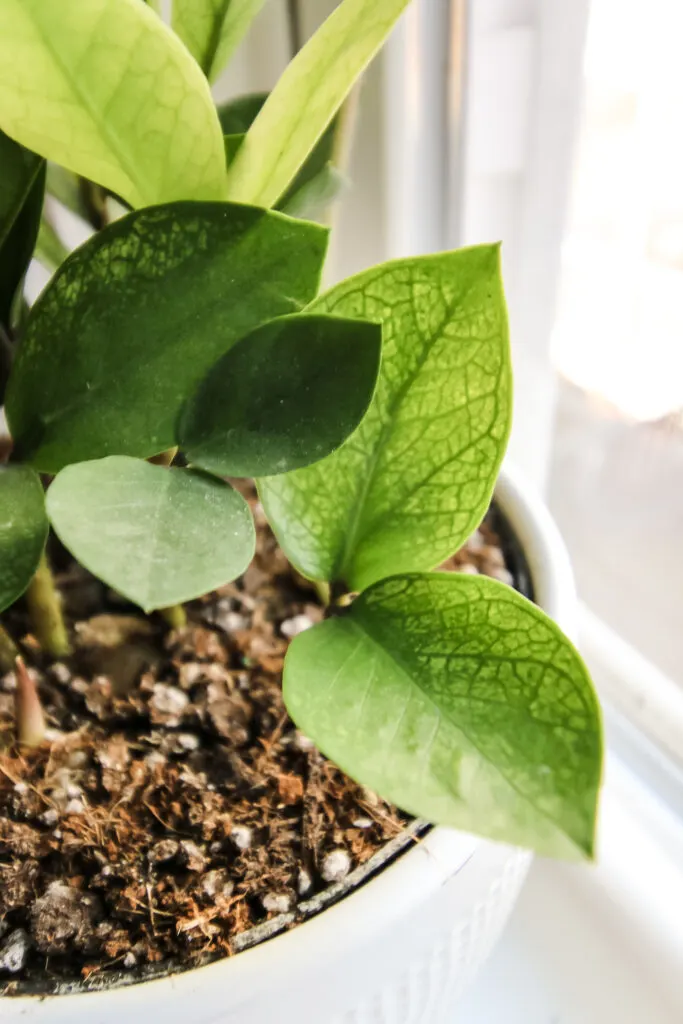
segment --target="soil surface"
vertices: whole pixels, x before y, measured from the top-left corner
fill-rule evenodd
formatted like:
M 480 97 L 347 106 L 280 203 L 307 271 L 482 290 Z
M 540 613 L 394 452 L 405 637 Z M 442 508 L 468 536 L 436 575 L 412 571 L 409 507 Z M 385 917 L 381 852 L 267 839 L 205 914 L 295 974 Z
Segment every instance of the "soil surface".
M 75 653 L 68 663 L 49 664 L 42 658 L 19 605 L 4 617 L 39 687 L 50 727 L 48 741 L 35 751 L 13 747 L 14 673 L 0 679 L 0 994 L 54 990 L 77 979 L 139 977 L 150 964 L 183 969 L 236 951 L 247 931 L 284 915 L 293 924 L 314 895 L 337 884 L 404 831 L 409 818 L 336 770 L 289 721 L 282 700 L 281 673 L 288 640 L 324 617 L 313 588 L 290 568 L 251 494 L 258 530 L 257 556 L 243 577 L 188 607 L 189 626 L 170 632 L 161 617 L 147 618 L 77 566 L 66 566 L 57 575 L 73 632 Z M 511 548 L 504 556 L 489 514 L 486 524 L 445 567 L 459 572 L 485 572 L 512 584 L 525 591 L 524 571 Z

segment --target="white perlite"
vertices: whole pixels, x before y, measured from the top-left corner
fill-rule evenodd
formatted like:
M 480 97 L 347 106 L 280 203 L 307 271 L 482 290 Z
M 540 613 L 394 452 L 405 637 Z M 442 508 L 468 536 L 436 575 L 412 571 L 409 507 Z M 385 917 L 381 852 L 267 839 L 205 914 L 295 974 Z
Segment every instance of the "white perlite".
M 173 727 L 180 725 L 183 713 L 189 702 L 187 695 L 181 690 L 176 687 L 162 683 L 155 684 L 150 706 L 157 715 L 152 714 L 152 720 L 162 721 L 166 726 Z
M 310 617 L 304 614 L 299 614 L 283 621 L 280 627 L 281 632 L 286 638 L 291 639 L 313 626 L 313 622 Z
M 253 835 L 252 831 L 249 827 L 243 826 L 234 826 L 230 833 L 230 837 L 235 846 L 240 850 L 243 851 L 251 847 Z
M 312 889 L 312 879 L 309 873 L 306 869 L 302 868 L 298 871 L 297 888 L 299 895 L 304 896 Z
M 288 894 L 268 893 L 263 896 L 261 900 L 264 910 L 270 913 L 286 913 L 291 908 L 291 898 Z
M 328 854 L 323 861 L 321 869 L 321 874 L 324 880 L 329 883 L 339 882 L 345 878 L 351 869 L 351 859 L 348 853 L 342 849 L 337 849 Z
M 31 940 L 27 932 L 22 929 L 15 929 L 0 946 L 0 969 L 13 973 L 19 972 L 25 965 L 31 945 Z

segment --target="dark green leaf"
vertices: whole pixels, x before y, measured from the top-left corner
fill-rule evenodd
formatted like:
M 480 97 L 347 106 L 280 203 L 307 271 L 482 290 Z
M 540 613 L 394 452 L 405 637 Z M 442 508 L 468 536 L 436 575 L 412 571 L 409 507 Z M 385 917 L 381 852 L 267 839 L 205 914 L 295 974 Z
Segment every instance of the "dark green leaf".
M 44 161 L 40 157 L 23 148 L 0 131 L 0 324 L 9 327 L 14 298 L 29 264 L 35 243 L 43 202 L 45 179 Z
M 113 457 L 68 467 L 57 476 L 48 491 L 47 504 L 50 520 L 59 537 L 79 562 L 112 587 L 148 612 L 198 597 L 231 580 L 244 571 L 253 557 L 255 542 L 254 524 L 246 501 L 228 484 L 201 472 L 157 466 L 129 457 Z
M 225 102 L 218 107 L 218 116 L 224 135 L 246 134 L 248 130 L 263 106 L 269 93 L 254 93 L 244 95 Z
M 383 321 L 384 334 L 382 366 L 376 394 L 367 416 L 347 443 L 322 463 L 264 483 L 261 488 L 265 510 L 288 557 L 309 577 L 343 581 L 357 591 L 394 572 L 431 569 L 453 553 L 478 525 L 488 505 L 508 438 L 512 391 L 507 321 L 496 246 L 480 246 L 456 252 L 401 260 L 374 268 L 336 286 L 309 307 L 313 312 Z
M 148 457 L 174 445 L 178 411 L 217 359 L 258 323 L 297 310 L 316 293 L 328 234 L 317 226 L 251 207 L 206 203 L 181 203 L 133 212 L 96 236 L 69 257 L 35 305 L 7 392 L 8 417 L 18 453 L 43 471 L 54 472 L 69 463 L 115 453 Z
M 345 617 L 331 619 L 296 637 L 285 660 L 284 697 L 293 720 L 336 763 L 358 781 L 412 813 L 438 823 L 533 848 L 543 854 L 566 857 L 593 853 L 597 797 L 601 776 L 602 739 L 599 708 L 588 674 L 576 651 L 551 619 L 508 587 L 485 578 L 451 574 L 414 574 L 381 581 L 359 597 Z
M 279 318 L 264 324 L 238 343 L 214 366 L 189 401 L 180 424 L 177 441 L 191 463 L 224 476 L 265 476 L 286 472 L 322 459 L 340 445 L 356 428 L 371 401 L 378 373 L 381 349 L 381 329 L 378 324 L 322 316 L 299 315 Z
M 224 142 L 227 164 L 229 164 L 234 158 L 244 140 L 245 136 L 244 134 L 229 134 L 224 136 Z
M 43 488 L 37 474 L 27 466 L 0 467 L 0 611 L 12 604 L 27 588 L 35 572 L 46 541 L 48 529 Z
M 314 177 L 303 185 L 300 189 L 277 206 L 290 216 L 313 220 L 323 220 L 333 202 L 340 194 L 344 186 L 346 179 L 332 164 L 328 164 Z

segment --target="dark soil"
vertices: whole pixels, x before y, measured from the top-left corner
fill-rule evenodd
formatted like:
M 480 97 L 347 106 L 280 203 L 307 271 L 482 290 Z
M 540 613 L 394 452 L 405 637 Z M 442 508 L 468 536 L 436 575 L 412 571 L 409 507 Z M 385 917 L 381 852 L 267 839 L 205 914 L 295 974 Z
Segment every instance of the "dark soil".
M 68 566 L 58 575 L 77 649 L 69 663 L 49 664 L 42 659 L 19 606 L 5 617 L 39 686 L 50 726 L 49 741 L 33 752 L 12 747 L 14 674 L 0 678 L 0 994 L 57 990 L 63 982 L 125 972 L 137 976 L 145 965 L 172 965 L 180 970 L 235 951 L 246 931 L 284 914 L 288 925 L 300 915 L 300 905 L 362 865 L 405 829 L 407 817 L 346 777 L 318 753 L 287 717 L 281 695 L 281 670 L 289 638 L 323 618 L 314 589 L 290 569 L 256 506 L 258 556 L 242 578 L 189 607 L 190 624 L 170 633 L 161 618 L 147 619 L 78 567 Z M 482 571 L 511 583 L 510 566 L 520 589 L 525 589 L 523 567 L 503 553 L 489 521 L 445 568 L 468 572 Z

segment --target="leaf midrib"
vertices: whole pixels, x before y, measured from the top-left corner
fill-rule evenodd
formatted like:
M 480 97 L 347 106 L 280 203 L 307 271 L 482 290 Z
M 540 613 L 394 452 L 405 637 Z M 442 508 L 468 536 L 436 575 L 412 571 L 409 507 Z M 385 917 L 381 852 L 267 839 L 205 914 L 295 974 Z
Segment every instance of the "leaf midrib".
M 444 316 L 425 345 L 422 353 L 413 371 L 394 395 L 389 407 L 387 418 L 382 427 L 370 459 L 366 461 L 366 471 L 360 490 L 352 508 L 343 551 L 333 576 L 348 583 L 346 578 L 352 568 L 355 549 L 362 539 L 360 532 L 368 496 L 374 483 L 381 455 L 393 432 L 400 408 L 431 354 L 433 348 L 457 306 L 464 302 L 475 286 L 476 282 L 469 282 L 467 287 L 447 308 Z
M 173 485 L 173 473 L 184 472 L 184 470 L 158 467 L 150 467 L 154 469 L 158 468 L 166 474 L 165 478 L 159 489 L 159 495 L 153 511 L 152 522 L 148 535 L 150 540 L 148 551 L 149 555 L 145 575 L 145 602 L 142 609 L 148 614 L 155 609 L 148 603 L 153 590 L 156 559 L 156 554 L 159 547 L 160 530 L 158 529 L 164 507 L 166 505 L 169 492 Z
M 445 719 L 467 740 L 480 756 L 526 804 L 532 807 L 535 813 L 551 824 L 580 851 L 583 851 L 576 839 L 565 831 L 561 824 L 553 815 L 542 809 L 509 778 L 502 769 L 489 758 L 460 722 L 458 722 L 436 702 L 434 698 L 416 679 L 404 663 L 400 655 L 390 650 L 376 637 L 368 623 L 372 621 L 372 616 L 367 616 L 362 623 L 350 616 L 347 620 L 353 628 L 361 632 L 394 663 L 401 676 L 405 678 L 409 687 L 413 687 L 419 690 L 435 710 L 438 716 Z

